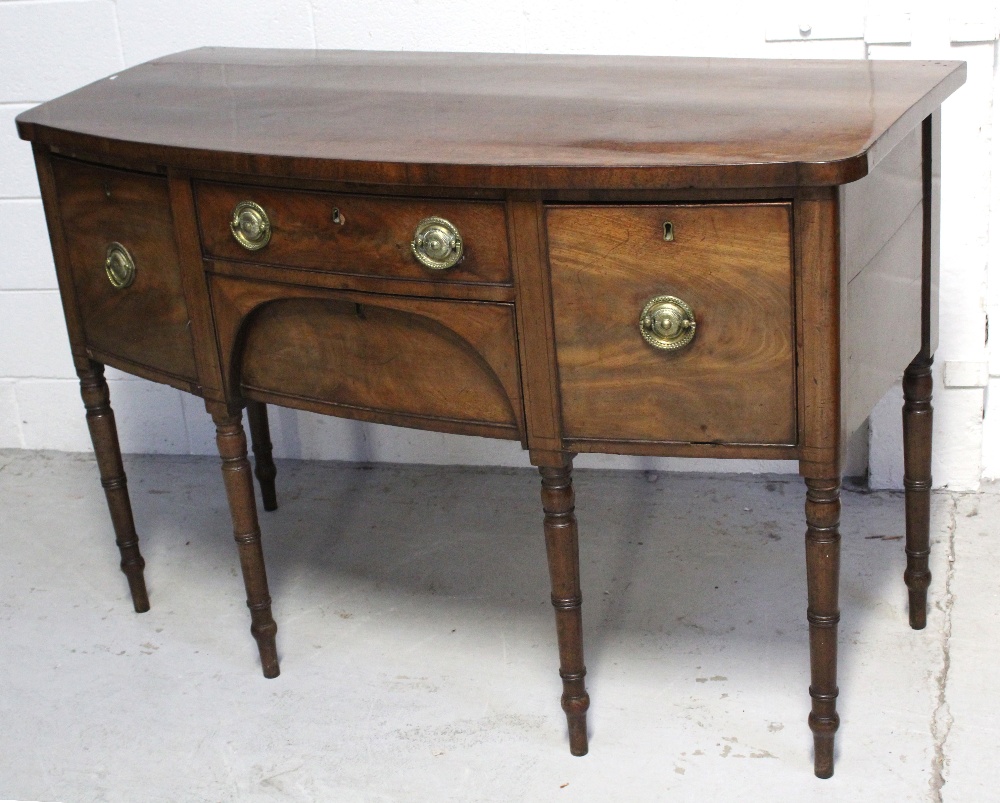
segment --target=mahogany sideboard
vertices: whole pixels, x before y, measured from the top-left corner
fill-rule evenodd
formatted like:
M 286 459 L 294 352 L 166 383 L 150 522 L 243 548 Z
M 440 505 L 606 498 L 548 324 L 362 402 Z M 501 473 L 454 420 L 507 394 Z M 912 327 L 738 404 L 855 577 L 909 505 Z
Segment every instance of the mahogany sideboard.
M 892 383 L 904 377 L 906 569 L 911 627 L 925 627 L 928 582 L 932 358 L 936 343 L 940 103 L 966 80 L 962 62 L 812 61 L 209 49 L 162 58 L 106 78 L 19 115 L 18 130 L 33 146 L 73 356 L 124 570 L 137 612 L 149 606 L 104 364 L 201 396 L 213 419 L 252 622 L 265 677 L 278 676 L 278 660 L 242 413 L 246 406 L 264 509 L 276 507 L 267 403 L 374 422 L 520 441 L 538 470 L 571 752 L 588 750 L 578 549 L 570 466 L 576 452 L 797 460 L 804 480 L 812 713 L 816 776 L 832 776 L 836 707 L 840 489 L 844 443 Z

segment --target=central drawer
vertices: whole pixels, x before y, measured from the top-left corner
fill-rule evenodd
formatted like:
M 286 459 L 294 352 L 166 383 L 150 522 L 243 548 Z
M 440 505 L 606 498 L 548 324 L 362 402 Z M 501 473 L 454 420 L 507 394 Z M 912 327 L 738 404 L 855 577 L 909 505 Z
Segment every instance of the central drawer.
M 212 275 L 209 284 L 225 382 L 240 397 L 349 418 L 445 432 L 524 440 L 524 421 L 517 356 L 513 305 L 336 291 Z
M 196 207 L 204 255 L 209 258 L 233 260 L 309 270 L 414 281 L 498 285 L 512 285 L 512 278 L 504 204 L 498 202 L 394 198 L 203 182 L 195 182 Z M 455 265 L 442 269 L 426 266 L 415 255 L 412 245 L 420 223 L 429 219 L 443 220 L 455 228 L 461 241 L 462 257 Z M 249 201 L 253 215 L 265 216 L 269 235 L 263 245 L 242 245 L 230 226 L 235 211 Z
M 582 450 L 590 447 L 613 451 L 613 442 L 792 445 L 796 443 L 795 338 L 790 224 L 791 204 L 784 203 L 653 206 L 549 207 L 546 214 L 564 438 Z M 655 302 L 674 298 L 688 306 L 694 321 L 693 339 L 677 347 L 679 341 L 651 343 L 643 336 L 640 318 L 646 317 L 647 327 L 656 309 L 682 310 L 676 301 Z

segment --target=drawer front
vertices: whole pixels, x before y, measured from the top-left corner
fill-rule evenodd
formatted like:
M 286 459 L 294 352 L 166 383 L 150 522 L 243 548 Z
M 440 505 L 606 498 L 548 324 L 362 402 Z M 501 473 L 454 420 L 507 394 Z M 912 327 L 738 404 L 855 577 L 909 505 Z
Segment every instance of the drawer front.
M 436 430 L 523 440 L 523 418 L 512 305 L 339 292 L 212 276 L 210 290 L 227 384 L 236 393 L 252 398 L 344 417 Z
M 54 157 L 52 163 L 73 283 L 88 346 L 114 365 L 116 358 L 174 377 L 195 381 L 197 376 L 189 317 L 183 291 L 166 178 L 93 166 Z M 109 278 L 106 263 L 112 243 L 119 243 L 135 267 L 128 286 L 116 287 Z M 119 259 L 114 268 L 123 272 L 125 263 Z M 128 283 L 129 274 L 122 272 L 119 277 Z
M 421 199 L 398 199 L 199 182 L 196 186 L 196 200 L 204 252 L 207 257 L 342 273 L 419 281 L 506 284 L 512 284 L 505 211 L 502 203 Z M 456 228 L 461 239 L 462 259 L 452 267 L 437 270 L 423 265 L 414 254 L 411 245 L 419 222 L 431 217 L 444 219 Z M 267 217 L 271 235 L 265 245 L 252 251 L 238 242 L 229 225 L 238 203 L 252 201 Z
M 794 315 L 789 203 L 629 207 L 551 207 L 546 211 L 564 437 L 571 440 L 752 444 L 795 444 L 796 439 Z M 647 302 L 662 296 L 679 298 L 692 308 L 695 323 L 693 340 L 677 349 L 663 350 L 644 340 L 639 321 Z

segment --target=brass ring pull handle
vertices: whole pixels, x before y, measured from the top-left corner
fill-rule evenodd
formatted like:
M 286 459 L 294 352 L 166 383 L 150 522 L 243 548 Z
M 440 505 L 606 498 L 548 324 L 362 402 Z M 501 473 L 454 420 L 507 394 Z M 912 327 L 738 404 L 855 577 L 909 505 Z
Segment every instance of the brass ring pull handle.
M 118 242 L 112 242 L 107 249 L 104 267 L 108 279 L 113 286 L 118 289 L 125 289 L 133 283 L 136 273 L 136 267 L 134 261 L 126 248 Z
M 412 251 L 419 262 L 430 269 L 443 270 L 450 268 L 460 262 L 464 255 L 462 238 L 455 226 L 445 219 L 436 217 L 429 217 L 420 221 L 416 228 L 411 245 Z
M 234 208 L 231 216 L 230 225 L 231 232 L 239 244 L 247 250 L 254 251 L 261 249 L 268 244 L 271 234 L 271 226 L 267 214 L 261 206 L 249 200 L 245 200 L 238 203 Z
M 640 330 L 643 337 L 650 345 L 663 350 L 676 350 L 688 345 L 695 337 L 696 321 L 692 308 L 685 301 L 673 296 L 657 296 L 650 300 L 644 307 L 640 316 Z

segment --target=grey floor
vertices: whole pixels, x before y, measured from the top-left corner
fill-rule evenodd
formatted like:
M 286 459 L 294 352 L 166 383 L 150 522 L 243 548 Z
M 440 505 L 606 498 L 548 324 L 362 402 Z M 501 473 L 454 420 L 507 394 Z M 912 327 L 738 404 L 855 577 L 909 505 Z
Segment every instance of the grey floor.
M 577 472 L 590 711 L 591 753 L 574 759 L 567 750 L 535 473 L 528 470 L 366 466 L 291 462 L 279 463 L 279 511 L 261 515 L 283 673 L 277 680 L 261 678 L 216 461 L 208 458 L 136 457 L 126 458 L 153 609 L 144 615 L 132 613 L 92 457 L 0 451 L 3 535 L 0 556 L 0 798 L 39 801 L 808 801 L 987 801 L 1000 799 L 996 644 L 1000 628 L 994 566 L 1000 495 L 935 493 L 933 513 L 932 603 L 927 630 L 913 633 L 906 624 L 902 566 L 903 499 L 897 493 L 844 494 L 840 706 L 837 775 L 820 782 L 811 773 L 801 482 L 797 478 Z

